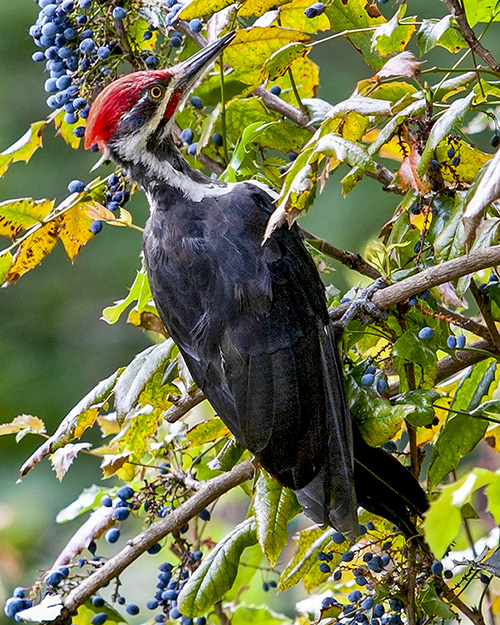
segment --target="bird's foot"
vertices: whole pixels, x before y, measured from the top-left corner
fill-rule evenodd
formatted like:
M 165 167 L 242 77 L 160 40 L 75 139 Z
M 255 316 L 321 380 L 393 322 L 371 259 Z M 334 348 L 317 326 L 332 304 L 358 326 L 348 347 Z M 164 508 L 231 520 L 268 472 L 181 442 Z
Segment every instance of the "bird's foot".
M 388 313 L 375 305 L 371 300 L 371 298 L 375 292 L 387 286 L 387 282 L 383 278 L 379 278 L 368 287 L 359 291 L 355 298 L 350 304 L 348 309 L 336 324 L 345 329 L 349 322 L 355 318 L 359 318 L 361 322 L 368 325 L 372 323 L 374 319 L 383 320 L 387 319 Z

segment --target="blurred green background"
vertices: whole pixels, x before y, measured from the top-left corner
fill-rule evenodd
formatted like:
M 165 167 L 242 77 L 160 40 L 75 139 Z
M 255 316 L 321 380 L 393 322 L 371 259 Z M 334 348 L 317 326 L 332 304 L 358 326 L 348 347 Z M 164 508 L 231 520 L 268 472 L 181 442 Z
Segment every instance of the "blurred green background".
M 8 422 L 22 413 L 37 415 L 46 422 L 50 434 L 78 400 L 100 380 L 131 360 L 135 354 L 150 343 L 140 330 L 121 321 L 112 327 L 99 320 L 102 309 L 113 301 L 124 297 L 139 267 L 140 234 L 126 229 L 105 227 L 103 232 L 88 244 L 72 266 L 59 243 L 43 264 L 0 293 L 0 422 Z M 81 490 L 100 478 L 97 461 L 80 456 L 63 482 L 59 483 L 46 461 L 17 485 L 18 467 L 40 442 L 29 434 L 17 446 L 12 437 L 0 437 L 0 601 L 10 594 L 14 586 L 30 584 L 36 572 L 48 566 L 77 525 L 54 526 L 56 512 L 77 497 Z M 9 146 L 25 132 L 31 122 L 43 119 L 50 113 L 45 103 L 43 64 L 31 62 L 31 55 L 35 48 L 28 34 L 29 27 L 36 19 L 38 8 L 32 0 L 0 0 L 0 151 Z M 398 199 L 382 191 L 378 182 L 364 181 L 346 200 L 339 194 L 339 176 L 334 176 L 312 212 L 302 220 L 304 227 L 342 247 L 361 253 L 392 213 Z M 0 183 L 0 201 L 20 197 L 65 199 L 67 183 L 74 178 L 91 180 L 90 169 L 97 159 L 97 155 L 73 150 L 48 130 L 44 136 L 44 149 L 36 152 L 29 165 L 14 163 Z M 320 96 L 334 103 L 349 96 L 358 80 L 372 73 L 348 44 L 339 39 L 316 47 L 312 57 L 320 64 L 322 83 Z M 408 15 L 418 11 L 420 17 L 442 17 L 445 9 L 438 0 L 409 1 Z M 337 266 L 332 281 L 343 289 L 357 282 L 358 276 Z M 147 209 L 143 195 L 138 192 L 129 207 L 139 224 L 147 218 Z M 435 62 L 450 64 L 450 55 L 438 51 Z M 392 2 L 381 7 L 385 15 L 392 16 L 396 5 Z

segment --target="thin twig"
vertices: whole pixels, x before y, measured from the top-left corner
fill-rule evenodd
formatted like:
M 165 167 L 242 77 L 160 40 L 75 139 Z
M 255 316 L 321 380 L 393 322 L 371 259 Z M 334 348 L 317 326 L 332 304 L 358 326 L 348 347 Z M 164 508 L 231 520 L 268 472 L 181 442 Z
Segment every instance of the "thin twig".
M 458 0 L 444 0 L 444 2 L 451 14 L 458 24 L 459 28 L 472 51 L 476 54 L 493 70 L 500 73 L 500 64 L 491 53 L 482 45 L 469 24 L 464 10 Z
M 490 339 L 495 346 L 496 350 L 500 352 L 500 336 L 491 312 L 489 303 L 479 289 L 474 279 L 472 278 L 470 286 L 471 292 L 475 300 L 484 319 L 490 335 Z
M 453 322 L 453 324 L 458 326 L 486 340 L 490 341 L 490 335 L 488 328 L 474 320 L 458 313 L 450 310 L 438 304 L 437 308 L 440 315 Z
M 252 477 L 254 472 L 252 461 L 248 460 L 238 465 L 231 471 L 218 476 L 210 480 L 189 499 L 162 519 L 154 523 L 147 529 L 128 541 L 127 545 L 115 556 L 109 560 L 72 590 L 64 600 L 65 609 L 59 618 L 54 622 L 62 622 L 99 589 L 116 577 L 135 560 L 155 544 L 169 534 L 180 530 L 188 521 L 194 517 L 211 503 L 230 490 Z
M 190 410 L 203 401 L 205 398 L 201 390 L 197 388 L 193 392 L 180 396 L 171 407 L 170 407 L 164 412 L 163 416 L 166 421 L 170 423 L 174 423 L 185 415 Z

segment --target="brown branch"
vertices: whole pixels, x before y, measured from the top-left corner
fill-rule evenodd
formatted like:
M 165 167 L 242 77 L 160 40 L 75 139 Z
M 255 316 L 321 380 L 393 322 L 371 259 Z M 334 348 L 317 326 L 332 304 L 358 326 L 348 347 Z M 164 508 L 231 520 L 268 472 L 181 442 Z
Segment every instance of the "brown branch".
M 405 301 L 411 297 L 422 293 L 428 289 L 443 283 L 457 279 L 466 275 L 472 274 L 480 270 L 500 264 L 500 244 L 489 248 L 475 251 L 467 255 L 461 256 L 432 267 L 380 290 L 374 293 L 371 300 L 378 308 L 384 310 L 398 303 Z M 331 319 L 338 319 L 348 310 L 350 303 L 338 305 L 331 313 Z
M 500 73 L 500 64 L 495 58 L 480 42 L 468 22 L 464 11 L 459 0 L 444 0 L 444 2 L 451 14 L 456 21 L 464 37 L 472 51 L 476 54 L 493 70 Z
M 450 310 L 440 305 L 437 306 L 440 315 L 445 318 L 452 321 L 452 323 L 488 341 L 490 340 L 490 335 L 488 328 L 474 320 L 458 313 Z
M 381 276 L 377 269 L 368 263 L 358 254 L 337 247 L 309 232 L 302 229 L 302 232 L 305 238 L 319 243 L 318 250 L 322 253 L 331 258 L 340 262 L 349 268 L 369 277 L 375 280 Z
M 154 523 L 147 529 L 129 541 L 119 553 L 109 560 L 72 590 L 63 601 L 64 607 L 63 612 L 56 622 L 62 622 L 98 590 L 118 575 L 140 556 L 168 534 L 180 530 L 186 523 L 214 501 L 227 492 L 252 477 L 254 472 L 253 463 L 249 460 L 238 465 L 231 471 L 218 476 L 210 480 L 188 500 L 170 513 L 164 518 Z
M 195 390 L 187 394 L 170 398 L 174 401 L 173 405 L 166 410 L 163 415 L 164 419 L 169 423 L 173 423 L 180 419 L 190 410 L 203 401 L 204 401 L 205 397 L 200 389 L 196 388 Z
M 489 332 L 490 338 L 495 347 L 496 351 L 500 351 L 500 338 L 496 324 L 493 318 L 488 300 L 483 295 L 479 289 L 474 279 L 472 279 L 470 286 L 471 292 L 475 300 L 484 319 Z

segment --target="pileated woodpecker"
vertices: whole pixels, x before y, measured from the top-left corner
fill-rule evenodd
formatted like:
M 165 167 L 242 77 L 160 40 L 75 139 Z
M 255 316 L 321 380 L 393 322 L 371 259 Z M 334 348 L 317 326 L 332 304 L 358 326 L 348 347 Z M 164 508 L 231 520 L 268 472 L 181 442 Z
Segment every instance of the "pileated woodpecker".
M 274 207 L 271 191 L 254 180 L 231 184 L 211 179 L 188 165 L 173 142 L 172 124 L 176 111 L 202 73 L 236 35 L 230 32 L 189 59 L 167 69 L 135 72 L 117 79 L 99 93 L 90 109 L 85 135 L 85 148 L 95 144 L 145 190 L 152 211 L 144 233 L 143 247 L 152 294 L 163 323 L 178 346 L 195 381 L 237 439 L 256 456 L 263 467 L 284 485 L 295 490 L 306 512 L 314 521 L 332 526 L 350 536 L 358 535 L 357 503 L 397 524 L 408 536 L 416 532 L 410 516 L 421 513 L 428 507 L 425 495 L 409 471 L 385 451 L 367 445 L 351 421 L 344 392 L 341 363 L 325 301 L 324 288 L 297 226 L 278 228 L 263 245 L 264 230 Z

